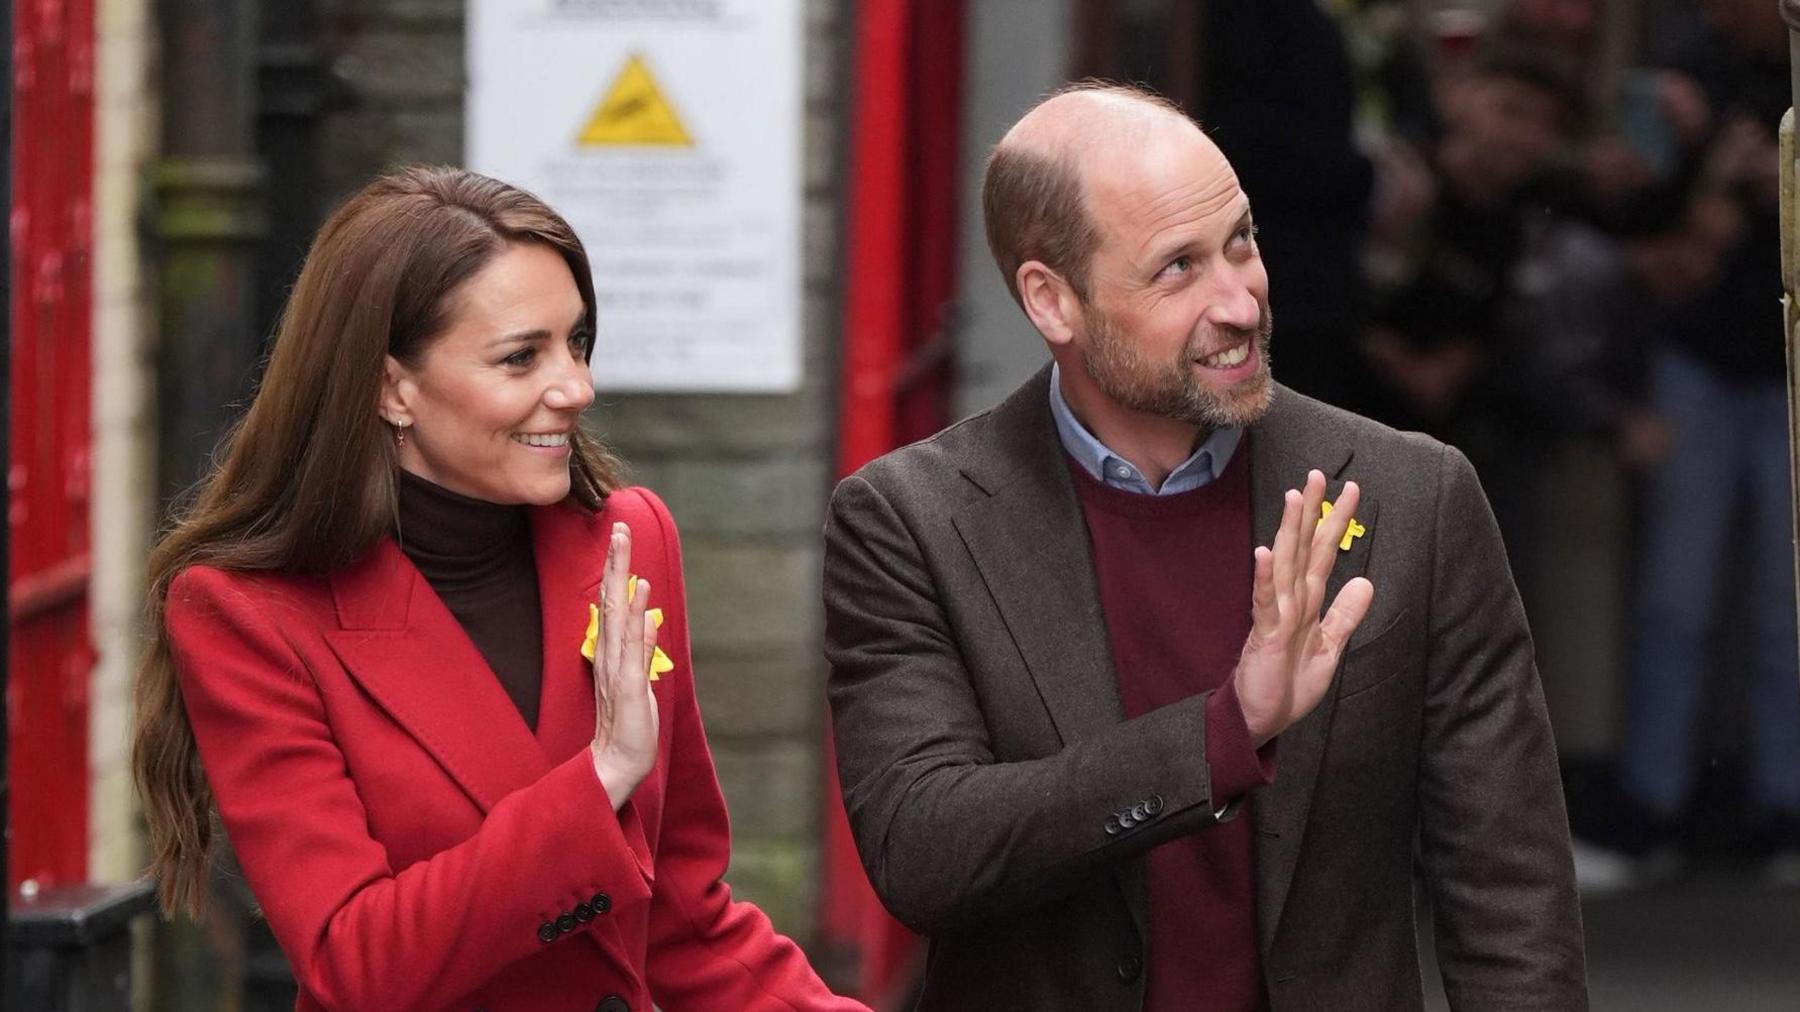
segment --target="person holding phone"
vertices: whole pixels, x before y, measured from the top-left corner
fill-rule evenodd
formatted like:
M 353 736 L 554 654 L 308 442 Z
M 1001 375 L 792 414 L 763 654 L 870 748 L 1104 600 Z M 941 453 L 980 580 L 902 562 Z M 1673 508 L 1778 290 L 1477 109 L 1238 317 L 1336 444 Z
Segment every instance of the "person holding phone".
M 797 947 L 720 881 L 731 853 L 726 814 L 695 702 L 679 541 L 669 511 L 652 492 L 621 485 L 617 463 L 578 424 L 594 396 L 588 361 L 597 322 L 593 284 L 582 245 L 562 217 L 523 190 L 461 169 L 407 168 L 374 181 L 331 216 L 316 238 L 287 305 L 260 388 L 185 513 L 149 559 L 153 643 L 139 675 L 135 763 L 164 908 L 196 911 L 205 892 L 214 805 L 252 891 L 297 976 L 300 1009 L 497 1009 L 568 1010 L 861 1009 L 824 988 Z

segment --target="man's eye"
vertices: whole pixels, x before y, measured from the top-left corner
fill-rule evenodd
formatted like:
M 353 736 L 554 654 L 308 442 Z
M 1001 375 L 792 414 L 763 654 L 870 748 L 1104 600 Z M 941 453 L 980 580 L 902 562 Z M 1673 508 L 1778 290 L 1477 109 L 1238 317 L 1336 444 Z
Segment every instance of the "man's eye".
M 1184 256 L 1177 258 L 1164 267 L 1159 274 L 1164 277 L 1172 277 L 1179 276 L 1188 272 L 1192 269 L 1192 261 L 1190 257 Z
M 1252 224 L 1241 227 L 1234 236 L 1239 242 L 1249 244 L 1254 244 L 1258 231 L 1257 227 Z

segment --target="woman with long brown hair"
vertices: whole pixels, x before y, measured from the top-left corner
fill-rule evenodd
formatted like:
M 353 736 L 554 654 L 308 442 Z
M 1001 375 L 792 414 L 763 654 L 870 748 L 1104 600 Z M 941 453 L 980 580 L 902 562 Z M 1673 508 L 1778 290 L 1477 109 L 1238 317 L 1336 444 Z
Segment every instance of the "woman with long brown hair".
M 139 675 L 135 763 L 164 908 L 197 912 L 204 902 L 215 806 L 257 901 L 294 969 L 303 1009 L 698 1009 L 852 1009 L 820 983 L 796 947 L 720 881 L 730 854 L 726 816 L 694 699 L 678 538 L 666 507 L 646 489 L 620 487 L 617 465 L 577 422 L 594 397 L 587 362 L 597 317 L 586 254 L 568 224 L 530 194 L 472 172 L 414 167 L 378 179 L 338 210 L 319 232 L 288 302 L 260 389 L 185 514 L 149 559 L 153 643 Z

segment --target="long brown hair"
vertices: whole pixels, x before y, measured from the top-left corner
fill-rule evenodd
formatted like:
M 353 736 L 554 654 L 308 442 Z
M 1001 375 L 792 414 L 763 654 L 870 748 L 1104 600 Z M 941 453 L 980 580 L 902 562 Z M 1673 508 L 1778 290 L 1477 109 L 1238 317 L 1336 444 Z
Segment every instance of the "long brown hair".
M 394 529 L 397 456 L 377 405 L 386 354 L 412 366 L 449 323 L 450 294 L 514 242 L 538 242 L 553 248 L 567 261 L 586 307 L 587 333 L 594 333 L 596 301 L 585 251 L 568 223 L 537 198 L 500 181 L 455 168 L 410 166 L 375 180 L 336 211 L 317 234 L 282 316 L 265 373 L 248 411 L 224 439 L 184 515 L 164 534 L 147 559 L 150 647 L 137 675 L 133 765 L 152 845 L 150 866 L 164 910 L 202 914 L 212 838 L 212 798 L 184 707 L 164 620 L 167 589 L 180 571 L 201 564 L 237 571 L 329 572 L 357 560 Z M 571 438 L 571 500 L 595 511 L 618 480 L 617 465 L 596 440 L 577 428 Z

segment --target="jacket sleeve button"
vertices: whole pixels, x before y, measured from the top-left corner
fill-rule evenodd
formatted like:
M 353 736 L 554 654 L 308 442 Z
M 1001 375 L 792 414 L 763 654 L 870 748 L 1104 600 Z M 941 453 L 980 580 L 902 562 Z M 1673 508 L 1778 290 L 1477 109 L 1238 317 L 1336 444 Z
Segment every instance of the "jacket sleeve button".
M 608 913 L 612 908 L 612 902 L 609 896 L 603 892 L 597 892 L 589 902 L 596 914 L 601 915 Z
M 1152 816 L 1160 814 L 1164 809 L 1164 801 L 1159 794 L 1154 794 L 1144 802 L 1144 806 L 1148 814 Z
M 627 1002 L 617 994 L 607 996 L 595 1007 L 595 1012 L 630 1012 L 630 1008 Z
M 1119 820 L 1116 816 L 1110 816 L 1105 824 L 1105 832 L 1109 835 L 1116 836 L 1121 833 L 1123 828 Z
M 1143 967 L 1142 961 L 1137 955 L 1129 955 L 1122 959 L 1116 967 L 1116 971 L 1121 981 L 1128 983 L 1134 980 L 1141 974 Z
M 544 943 L 550 943 L 560 935 L 556 925 L 550 922 L 545 922 L 537 929 L 537 936 L 540 941 Z
M 573 912 L 577 921 L 583 923 L 587 923 L 593 920 L 596 915 L 596 910 L 588 903 L 584 902 L 579 904 L 575 907 Z
M 567 933 L 573 931 L 577 925 L 577 920 L 573 914 L 565 912 L 558 917 L 555 923 L 556 929 L 561 933 Z
M 1140 822 L 1146 821 L 1152 814 L 1148 809 L 1147 802 L 1140 802 L 1133 806 L 1131 813 L 1134 820 Z

